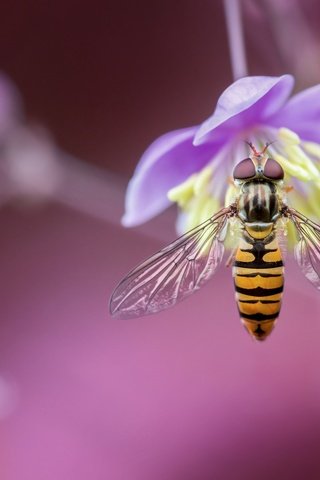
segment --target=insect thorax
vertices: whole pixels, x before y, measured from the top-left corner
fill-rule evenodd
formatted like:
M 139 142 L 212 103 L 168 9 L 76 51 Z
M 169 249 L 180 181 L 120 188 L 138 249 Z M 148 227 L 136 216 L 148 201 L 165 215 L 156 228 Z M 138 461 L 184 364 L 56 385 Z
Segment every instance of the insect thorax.
M 238 210 L 240 218 L 245 222 L 274 222 L 277 218 L 279 214 L 279 205 L 276 185 L 272 183 L 264 181 L 265 182 L 257 181 L 250 181 L 252 182 L 247 182 L 242 185 L 241 191 L 238 202 Z
M 241 191 L 238 200 L 238 214 L 240 219 L 244 222 L 247 233 L 254 238 L 264 238 L 270 234 L 273 229 L 274 224 L 279 216 L 279 203 L 277 190 L 277 186 L 271 182 L 255 180 L 246 182 L 241 186 Z

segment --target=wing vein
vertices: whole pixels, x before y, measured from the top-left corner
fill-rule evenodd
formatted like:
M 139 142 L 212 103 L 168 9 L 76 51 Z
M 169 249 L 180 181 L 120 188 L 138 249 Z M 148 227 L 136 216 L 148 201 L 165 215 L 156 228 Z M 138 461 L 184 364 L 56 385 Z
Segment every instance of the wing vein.
M 223 209 L 203 223 L 176 240 L 133 269 L 119 284 L 111 297 L 110 306 L 111 314 L 122 318 L 129 318 L 154 313 L 168 307 L 185 298 L 200 287 L 212 277 L 221 261 L 223 254 L 223 245 L 219 235 L 226 225 L 228 219 L 236 214 L 235 205 Z

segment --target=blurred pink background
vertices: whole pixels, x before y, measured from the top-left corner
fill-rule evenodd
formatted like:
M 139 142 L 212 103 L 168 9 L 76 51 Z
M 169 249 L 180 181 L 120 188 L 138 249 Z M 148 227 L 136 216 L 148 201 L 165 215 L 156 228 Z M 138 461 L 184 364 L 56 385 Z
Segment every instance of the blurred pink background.
M 231 271 L 223 267 L 208 286 L 176 308 L 153 317 L 128 321 L 115 321 L 108 317 L 108 299 L 115 284 L 127 271 L 174 236 L 174 210 L 137 230 L 125 230 L 118 224 L 123 208 L 124 186 L 144 150 L 155 137 L 169 130 L 199 123 L 210 114 L 219 93 L 232 81 L 222 6 L 221 2 L 163 1 L 76 2 L 72 0 L 51 4 L 15 0 L 3 6 L 1 18 L 0 69 L 16 84 L 24 103 L 24 126 L 41 125 L 47 129 L 48 160 L 38 192 L 32 175 L 21 191 L 17 176 L 11 185 L 2 166 L 0 186 L 1 255 L 0 391 L 0 478 L 6 480 L 217 480 L 318 479 L 320 475 L 319 447 L 320 443 L 320 304 L 318 292 L 303 278 L 294 262 L 288 259 L 284 303 L 277 327 L 265 344 L 255 344 L 241 327 L 235 305 Z M 268 22 L 246 1 L 245 17 L 250 73 L 276 75 L 283 73 L 284 65 L 278 49 L 264 40 L 273 34 Z M 27 151 L 24 143 L 18 145 L 15 132 L 2 152 L 3 162 Z M 314 2 L 306 2 L 305 13 L 311 28 L 320 16 Z M 315 69 L 307 78 L 298 78 L 298 83 L 308 85 L 320 73 Z M 46 157 L 33 142 L 29 150 Z M 60 168 L 53 164 L 57 155 L 55 148 L 59 148 Z M 60 183 L 59 168 L 68 173 Z M 262 25 L 265 30 L 260 43 L 257 39 Z M 286 72 L 294 71 L 293 64 L 288 61 Z

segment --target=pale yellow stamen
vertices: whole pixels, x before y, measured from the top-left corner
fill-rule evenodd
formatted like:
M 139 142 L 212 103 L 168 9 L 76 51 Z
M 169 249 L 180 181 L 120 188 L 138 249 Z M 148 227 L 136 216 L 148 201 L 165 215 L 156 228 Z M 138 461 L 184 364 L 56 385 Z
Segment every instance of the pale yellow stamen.
M 194 199 L 194 200 L 190 209 L 188 217 L 187 225 L 188 229 L 190 229 L 201 223 L 201 214 L 207 200 L 207 198 L 203 197 L 202 198 Z
M 320 159 L 320 145 L 316 143 L 312 142 L 303 142 L 303 147 L 308 154 L 312 155 L 318 159 Z
M 299 145 L 301 142 L 300 138 L 296 133 L 289 129 L 284 127 L 279 129 L 278 134 L 281 140 L 286 143 L 293 145 Z
M 280 128 L 278 131 L 279 138 L 282 142 L 285 154 L 286 155 L 276 154 L 274 159 L 278 160 L 286 172 L 296 177 L 301 180 L 306 181 L 312 180 L 318 182 L 320 178 L 319 170 L 307 154 L 318 155 L 320 159 L 320 145 L 312 142 L 302 142 L 298 134 L 287 128 Z
M 194 194 L 194 186 L 197 176 L 195 173 L 186 180 L 177 186 L 170 189 L 167 195 L 170 201 L 175 202 L 182 208 L 191 200 Z
M 219 204 L 217 200 L 207 195 L 205 196 L 195 198 L 190 207 L 189 213 L 186 226 L 187 230 L 195 227 L 203 222 L 212 216 L 219 208 Z
M 316 218 L 314 219 L 319 219 L 320 217 L 320 203 L 319 194 L 313 194 L 312 196 L 313 202 L 310 216 Z
M 212 176 L 212 167 L 208 166 L 209 167 L 206 167 L 198 174 L 194 184 L 194 192 L 196 196 L 200 195 L 205 192 L 205 190 Z
M 217 212 L 220 207 L 219 201 L 213 197 L 207 197 L 207 200 L 204 206 L 203 207 L 203 211 L 201 215 L 202 219 L 200 220 L 204 221 L 211 217 L 211 216 Z
M 230 184 L 226 192 L 225 199 L 225 206 L 229 206 L 231 204 L 235 202 L 238 192 L 238 190 L 234 184 Z
M 175 202 L 183 209 L 186 211 L 190 211 L 190 216 L 195 209 L 195 216 L 199 218 L 198 210 L 203 208 L 203 202 L 210 198 L 210 190 L 208 186 L 212 177 L 212 173 L 213 171 L 212 166 L 207 166 L 198 173 L 191 175 L 188 179 L 170 190 L 167 195 L 170 201 Z M 191 220 L 193 224 L 195 221 Z M 212 214 L 211 212 L 208 216 Z
M 310 173 L 310 179 L 315 179 L 319 178 L 319 173 L 315 165 L 303 150 L 297 145 L 290 146 L 286 146 L 285 149 L 290 161 L 295 163 L 299 165 L 303 169 Z
M 273 154 L 275 160 L 280 164 L 287 173 L 303 181 L 308 181 L 312 179 L 312 175 L 305 169 L 298 165 L 291 162 L 290 160 L 283 156 L 277 153 Z

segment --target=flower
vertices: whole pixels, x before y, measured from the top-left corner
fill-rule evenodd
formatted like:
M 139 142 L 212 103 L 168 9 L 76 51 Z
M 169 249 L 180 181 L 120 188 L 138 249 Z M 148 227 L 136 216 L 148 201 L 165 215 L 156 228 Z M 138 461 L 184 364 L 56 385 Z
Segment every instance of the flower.
M 200 125 L 171 132 L 160 137 L 149 147 L 142 157 L 127 188 L 125 214 L 122 221 L 125 226 L 135 226 L 150 219 L 175 202 L 179 208 L 178 231 L 185 231 L 205 220 L 224 204 L 230 203 L 234 188 L 230 180 L 234 166 L 242 159 L 248 156 L 248 147 L 244 141 L 249 141 L 258 147 L 262 147 L 268 142 L 273 142 L 268 148 L 269 154 L 281 164 L 286 174 L 286 181 L 294 187 L 291 194 L 292 204 L 309 215 L 320 216 L 320 85 L 309 88 L 289 98 L 294 85 L 294 78 L 290 75 L 283 75 L 279 77 L 255 76 L 241 78 L 228 87 L 219 98 L 213 114 Z M 308 206 L 304 200 L 308 195 Z
M 0 146 L 4 142 L 8 134 L 10 134 L 23 118 L 24 117 L 22 105 L 22 101 L 19 93 L 15 86 L 11 81 L 4 73 L 0 72 Z
M 6 185 L 6 194 L 10 197 L 19 199 L 23 198 L 33 202 L 40 203 L 55 195 L 59 189 L 63 179 L 63 169 L 59 162 L 60 153 L 55 145 L 53 140 L 50 135 L 43 127 L 35 125 L 25 125 L 21 124 L 16 126 L 6 137 L 2 147 L 3 154 L 2 163 L 2 170 Z

